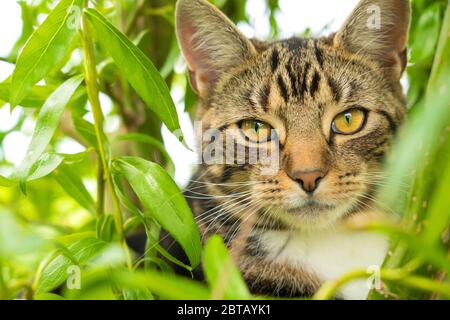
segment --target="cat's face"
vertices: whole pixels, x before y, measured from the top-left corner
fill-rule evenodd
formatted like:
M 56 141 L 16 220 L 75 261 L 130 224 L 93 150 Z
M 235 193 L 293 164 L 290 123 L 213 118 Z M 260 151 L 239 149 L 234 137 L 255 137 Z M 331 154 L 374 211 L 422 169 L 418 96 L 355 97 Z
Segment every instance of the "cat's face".
M 220 128 L 224 139 L 226 134 L 234 135 L 235 145 L 245 145 L 247 149 L 262 148 L 277 152 L 278 168 L 269 174 L 264 173 L 265 163 L 211 164 L 205 168 L 206 179 L 217 184 L 215 194 L 243 193 L 253 203 L 247 207 L 260 214 L 273 216 L 290 225 L 301 228 L 312 228 L 329 225 L 341 218 L 372 204 L 373 192 L 380 183 L 383 158 L 405 114 L 405 102 L 399 81 L 405 62 L 405 45 L 409 13 L 404 1 L 363 1 L 338 33 L 328 38 L 306 40 L 297 38 L 271 43 L 251 42 L 238 32 L 224 16 L 202 0 L 186 1 L 180 0 L 178 12 L 178 35 L 191 72 L 192 84 L 200 95 L 199 118 L 204 129 Z M 392 15 L 392 10 L 397 10 L 398 28 L 394 33 L 390 22 L 384 29 L 371 30 L 365 23 L 368 19 L 361 14 L 367 12 L 366 6 L 375 4 Z M 270 131 L 274 130 L 276 139 L 270 139 Z M 196 9 L 197 14 L 187 14 Z M 367 38 L 360 37 L 364 32 Z

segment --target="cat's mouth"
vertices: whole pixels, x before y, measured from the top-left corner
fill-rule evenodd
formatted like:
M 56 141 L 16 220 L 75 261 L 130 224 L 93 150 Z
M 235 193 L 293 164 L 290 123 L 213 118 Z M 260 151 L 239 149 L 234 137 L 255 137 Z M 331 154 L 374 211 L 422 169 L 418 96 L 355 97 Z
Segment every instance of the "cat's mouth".
M 288 209 L 287 212 L 291 214 L 318 214 L 321 212 L 335 209 L 337 207 L 334 205 L 326 204 L 313 199 L 306 199 L 303 204 Z
M 327 203 L 312 198 L 310 199 L 306 199 L 300 203 L 296 203 L 288 208 L 280 209 L 282 208 L 276 209 L 271 212 L 275 217 L 284 223 L 295 228 L 309 230 L 327 228 L 331 226 L 348 212 L 349 206 L 344 206 L 337 204 Z

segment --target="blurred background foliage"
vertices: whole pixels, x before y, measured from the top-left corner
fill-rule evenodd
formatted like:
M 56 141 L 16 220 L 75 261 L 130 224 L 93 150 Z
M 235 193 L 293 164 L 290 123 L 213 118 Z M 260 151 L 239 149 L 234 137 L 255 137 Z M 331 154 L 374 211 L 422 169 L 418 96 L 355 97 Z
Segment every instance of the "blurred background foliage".
M 174 33 L 174 0 L 91 0 L 87 11 L 78 10 L 88 1 L 74 0 L 19 1 L 22 14 L 22 34 L 3 61 L 15 65 L 16 78 L 30 70 L 36 79 L 22 85 L 12 75 L 0 84 L 0 109 L 10 108 L 18 120 L 0 133 L 0 299 L 26 298 L 31 299 L 150 299 L 159 298 L 192 299 L 221 298 L 250 298 L 249 293 L 220 238 L 214 236 L 202 247 L 191 213 L 173 180 L 174 164 L 167 152 L 162 135 L 163 122 L 171 129 L 178 128 L 178 120 L 168 123 L 180 101 L 193 119 L 197 99 L 188 84 Z M 371 222 L 353 227 L 389 233 L 394 241 L 380 275 L 384 284 L 370 294 L 371 299 L 437 299 L 450 297 L 449 270 L 450 160 L 450 6 L 447 0 L 412 0 L 413 15 L 409 47 L 410 61 L 405 79 L 408 95 L 410 117 L 388 162 L 388 179 L 380 193 L 380 204 L 402 216 L 402 223 Z M 183 246 L 191 265 L 186 265 L 172 257 L 158 244 L 161 228 L 165 229 Z M 245 0 L 213 0 L 235 23 L 249 21 Z M 329 299 L 347 281 L 367 277 L 367 270 L 357 270 L 326 285 L 315 296 L 319 299 Z M 171 268 L 176 264 L 191 271 L 201 260 L 206 272 L 206 284 L 175 276 Z M 19 131 L 33 137 L 24 160 L 7 157 L 5 145 L 29 143 L 23 139 L 12 139 Z M 129 247 L 123 238 L 142 228 L 147 234 L 146 255 L 140 256 Z M 260 0 L 264 3 L 271 39 L 279 35 L 277 18 L 278 0 Z M 311 29 L 300 30 L 299 35 L 311 35 Z M 49 43 L 43 55 L 42 41 Z M 152 91 L 141 82 L 152 83 Z M 64 28 L 72 21 L 75 28 Z M 60 22 L 63 29 L 54 29 Z

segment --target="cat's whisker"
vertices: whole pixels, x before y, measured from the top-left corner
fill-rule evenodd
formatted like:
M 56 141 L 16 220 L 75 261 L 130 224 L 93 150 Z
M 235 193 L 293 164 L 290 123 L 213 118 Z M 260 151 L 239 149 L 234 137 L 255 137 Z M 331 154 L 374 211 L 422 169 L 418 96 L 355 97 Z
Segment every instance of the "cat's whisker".
M 368 207 L 373 210 L 377 210 L 377 208 L 370 205 L 369 203 L 372 203 L 383 209 L 383 210 L 388 212 L 391 214 L 398 214 L 390 208 L 385 204 L 380 201 L 375 197 L 368 194 L 354 192 L 353 195 L 355 195 L 355 200 L 359 202 L 361 204 Z M 362 199 L 368 200 L 369 202 L 362 201 Z
M 242 199 L 238 201 L 235 199 L 228 200 L 228 201 L 218 206 L 211 209 L 196 218 L 199 219 L 202 215 L 203 217 L 197 222 L 201 222 L 208 218 L 203 216 L 207 213 L 211 213 L 207 216 L 212 216 L 217 214 L 231 209 L 234 207 L 239 205 L 239 204 L 248 200 L 251 193 L 248 194 L 241 197 Z
M 235 205 L 235 201 L 238 199 L 229 199 L 229 200 L 201 214 L 196 217 L 198 222 L 198 223 L 202 222 L 207 214 L 209 215 L 207 216 L 213 215 L 219 212 L 224 208 L 230 205 Z M 250 193 L 247 195 L 242 196 L 242 200 L 238 201 L 244 201 Z
M 234 239 L 235 235 L 239 231 L 239 227 L 235 229 L 235 225 L 238 224 L 242 225 L 246 223 L 252 216 L 258 212 L 258 210 L 255 210 L 252 212 L 246 217 L 241 221 L 242 220 L 236 220 L 233 224 L 229 229 L 226 235 L 230 239 Z M 252 204 L 240 209 L 238 213 L 242 213 L 242 211 L 247 211 L 252 210 L 258 208 L 262 201 L 260 200 Z M 229 232 L 233 231 L 234 230 L 230 237 L 229 236 Z
M 262 192 L 260 195 L 256 194 L 255 197 L 248 202 L 246 204 L 245 201 L 249 199 L 244 199 L 235 204 L 228 207 L 220 210 L 219 212 L 222 211 L 218 217 L 217 218 L 217 219 L 221 217 L 224 214 L 228 214 L 231 216 L 225 220 L 219 227 L 218 229 L 222 228 L 222 226 L 226 224 L 231 218 L 235 216 L 242 210 L 249 207 L 254 205 L 258 202 L 263 202 L 260 198 L 262 194 Z M 239 218 L 237 218 L 237 221 L 239 221 Z M 240 203 L 244 202 L 244 204 Z

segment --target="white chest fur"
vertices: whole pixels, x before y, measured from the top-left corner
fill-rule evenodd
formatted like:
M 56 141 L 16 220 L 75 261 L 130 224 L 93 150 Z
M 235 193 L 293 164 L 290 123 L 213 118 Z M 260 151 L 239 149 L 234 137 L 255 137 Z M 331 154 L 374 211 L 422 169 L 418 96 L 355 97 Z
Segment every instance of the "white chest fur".
M 351 231 L 342 229 L 325 230 L 323 231 L 309 232 L 267 231 L 261 238 L 264 247 L 269 253 L 268 259 L 296 266 L 300 266 L 305 270 L 313 273 L 323 281 L 332 280 L 348 272 L 358 268 L 366 268 L 372 266 L 381 266 L 388 248 L 388 242 L 386 238 L 377 234 Z M 339 292 L 344 299 L 365 299 L 369 291 L 367 280 L 358 280 L 343 286 Z

